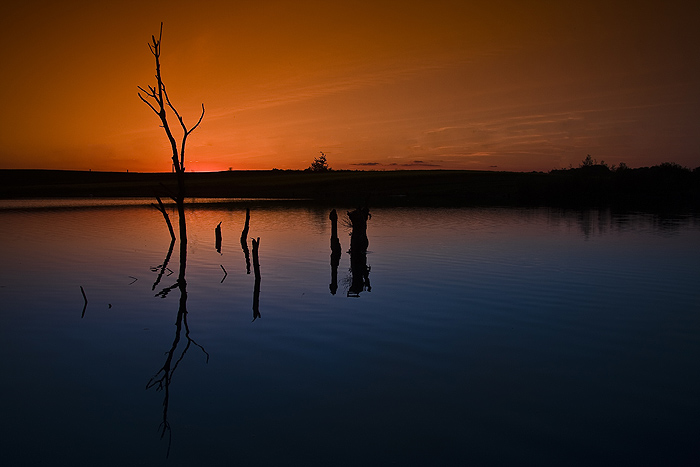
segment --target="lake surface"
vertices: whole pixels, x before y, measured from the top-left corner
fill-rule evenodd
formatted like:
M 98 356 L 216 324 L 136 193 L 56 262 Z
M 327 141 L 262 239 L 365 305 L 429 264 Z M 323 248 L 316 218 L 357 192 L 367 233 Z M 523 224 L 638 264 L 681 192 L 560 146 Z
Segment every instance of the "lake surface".
M 314 466 L 405 465 L 699 465 L 700 457 L 700 218 L 692 216 L 661 217 L 649 214 L 539 209 L 375 209 L 368 223 L 369 248 L 360 260 L 368 267 L 357 292 L 358 269 L 351 270 L 346 206 L 338 206 L 341 255 L 337 272 L 337 291 L 333 295 L 329 211 L 285 202 L 244 201 L 193 205 L 189 210 L 186 287 L 178 287 L 178 244 L 169 255 L 170 236 L 162 216 L 144 200 L 0 201 L 0 398 L 3 402 L 0 435 L 3 465 L 147 466 L 294 465 Z M 247 206 L 251 208 L 246 247 L 260 237 L 258 288 L 253 266 L 249 275 L 240 238 Z M 215 249 L 215 227 L 221 222 L 221 253 Z

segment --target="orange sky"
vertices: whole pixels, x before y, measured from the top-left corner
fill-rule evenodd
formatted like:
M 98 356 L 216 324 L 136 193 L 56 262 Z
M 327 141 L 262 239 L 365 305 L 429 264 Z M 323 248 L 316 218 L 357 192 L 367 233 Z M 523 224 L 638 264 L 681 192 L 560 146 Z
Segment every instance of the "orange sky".
M 237 169 L 306 168 L 322 150 L 334 169 L 454 168 L 529 171 L 576 166 L 588 154 L 612 164 L 623 161 L 633 168 L 670 161 L 693 168 L 700 165 L 700 33 L 697 27 L 698 9 L 696 1 L 458 1 L 393 2 L 380 0 L 347 2 L 315 1 L 81 1 L 43 2 L 27 0 L 4 6 L 0 21 L 0 168 L 45 168 L 91 170 L 170 171 L 170 150 L 156 116 L 137 97 L 137 86 L 154 84 L 153 58 L 146 45 L 163 20 L 162 73 L 172 99 L 189 125 L 196 122 L 202 102 L 207 107 L 203 123 L 188 139 L 186 169 L 196 171 Z

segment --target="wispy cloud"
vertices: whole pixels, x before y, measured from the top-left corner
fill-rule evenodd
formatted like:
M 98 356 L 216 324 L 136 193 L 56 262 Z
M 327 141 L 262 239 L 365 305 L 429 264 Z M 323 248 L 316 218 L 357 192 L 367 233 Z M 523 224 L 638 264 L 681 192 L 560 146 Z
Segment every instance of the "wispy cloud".
M 268 83 L 258 87 L 252 88 L 238 96 L 244 103 L 222 107 L 209 114 L 209 118 L 224 118 L 234 114 L 252 110 L 268 109 L 361 89 L 391 85 L 408 80 L 418 75 L 460 68 L 471 61 L 467 58 L 457 59 L 451 58 L 435 57 L 418 61 L 392 60 L 386 61 L 379 66 L 355 65 L 310 76 L 302 76 L 281 81 Z
M 415 160 L 408 162 L 395 162 L 389 163 L 375 162 L 361 162 L 348 164 L 351 166 L 366 167 L 389 167 L 393 168 L 402 167 L 429 167 L 433 168 L 437 167 L 441 167 L 444 165 L 438 161 L 430 161 Z

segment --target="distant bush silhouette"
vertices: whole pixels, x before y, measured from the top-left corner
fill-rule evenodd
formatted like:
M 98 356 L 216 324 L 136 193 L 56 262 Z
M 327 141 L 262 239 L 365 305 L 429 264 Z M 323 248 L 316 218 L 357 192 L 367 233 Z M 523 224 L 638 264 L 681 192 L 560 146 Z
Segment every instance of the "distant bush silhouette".
M 597 161 L 596 161 L 592 158 L 590 154 L 588 154 L 585 159 L 581 162 L 580 166 L 581 168 L 586 167 L 590 167 L 597 164 Z
M 327 172 L 333 170 L 329 167 L 326 156 L 323 152 L 320 152 L 321 155 L 314 159 L 311 165 L 305 170 L 312 172 Z

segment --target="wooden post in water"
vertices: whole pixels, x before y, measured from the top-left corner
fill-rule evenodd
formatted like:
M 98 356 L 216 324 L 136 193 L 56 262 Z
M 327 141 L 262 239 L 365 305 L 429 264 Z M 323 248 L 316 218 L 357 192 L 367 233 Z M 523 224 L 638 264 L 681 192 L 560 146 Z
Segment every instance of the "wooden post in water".
M 240 241 L 242 249 L 243 250 L 246 264 L 246 270 L 247 274 L 250 274 L 250 254 L 249 249 L 247 243 L 247 238 L 249 230 L 250 214 L 250 209 L 246 207 L 246 215 L 245 222 L 243 230 L 241 234 Z
M 259 259 L 258 251 L 259 249 L 260 239 L 259 237 L 256 239 L 252 239 L 252 251 L 253 265 L 255 280 L 254 286 L 253 307 L 253 321 L 261 317 L 259 309 L 259 305 L 260 285 L 261 279 Z
M 352 226 L 350 255 L 351 269 L 351 284 L 347 293 L 347 297 L 359 297 L 361 291 L 371 291 L 371 287 L 369 279 L 370 268 L 367 264 L 367 250 L 369 242 L 366 231 L 367 229 L 367 222 L 371 217 L 369 209 L 365 207 L 347 213 Z
M 336 294 L 338 286 L 337 281 L 337 273 L 342 251 L 337 231 L 337 224 L 338 216 L 336 211 L 334 208 L 330 213 L 329 218 L 331 221 L 331 238 L 330 242 L 331 250 L 331 283 L 329 284 L 329 288 L 332 295 Z
M 222 243 L 221 222 L 219 222 L 215 229 L 215 246 L 216 250 L 220 255 L 221 253 Z
M 365 207 L 366 208 L 359 208 L 351 212 L 347 212 L 352 227 L 351 240 L 351 250 L 367 250 L 369 242 L 366 231 L 367 231 L 367 221 L 371 218 L 371 214 L 369 213 L 369 209 Z

